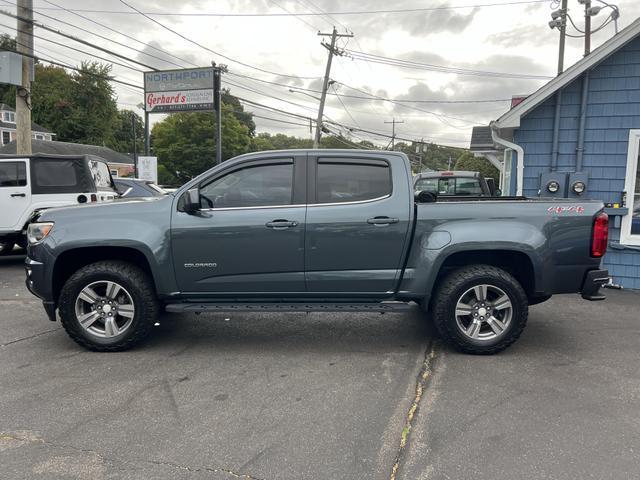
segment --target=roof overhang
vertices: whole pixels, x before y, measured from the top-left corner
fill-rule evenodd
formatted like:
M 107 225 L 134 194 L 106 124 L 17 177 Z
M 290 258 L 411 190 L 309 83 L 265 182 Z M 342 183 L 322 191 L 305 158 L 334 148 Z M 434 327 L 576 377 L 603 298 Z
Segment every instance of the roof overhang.
M 500 129 L 509 129 L 518 128 L 522 117 L 538 106 L 557 91 L 563 88 L 579 77 L 584 72 L 591 69 L 612 54 L 640 35 L 640 17 L 634 22 L 604 43 L 587 56 L 576 63 L 532 94 L 519 104 L 496 120 L 494 126 Z

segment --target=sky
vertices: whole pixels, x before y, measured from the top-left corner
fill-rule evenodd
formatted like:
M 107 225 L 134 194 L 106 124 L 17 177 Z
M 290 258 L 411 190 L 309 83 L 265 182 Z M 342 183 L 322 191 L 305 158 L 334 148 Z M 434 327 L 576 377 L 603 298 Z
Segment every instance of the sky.
M 472 125 L 486 124 L 508 110 L 510 97 L 532 93 L 556 74 L 559 33 L 548 27 L 551 13 L 560 2 L 548 0 L 395 0 L 181 0 L 33 0 L 36 21 L 158 69 L 211 65 L 212 61 L 227 65 L 229 72 L 223 76 L 223 85 L 237 96 L 287 113 L 246 105 L 245 109 L 265 118 L 255 118 L 258 132 L 280 133 L 310 138 L 309 117 L 315 118 L 328 54 L 317 32 L 330 33 L 334 25 L 340 34 L 354 34 L 337 40 L 342 55 L 334 57 L 325 115 L 333 132 L 341 132 L 353 141 L 365 139 L 384 146 L 390 139 L 361 130 L 389 135 L 395 118 L 397 137 L 468 148 Z M 74 66 L 97 55 L 124 64 L 112 66 L 115 79 L 142 86 L 144 68 L 36 27 L 35 54 Z M 144 100 L 142 90 L 114 82 L 119 108 L 143 112 L 136 107 Z M 620 8 L 619 28 L 626 27 L 640 16 L 639 0 L 611 1 Z M 583 38 L 567 38 L 566 68 L 583 57 Z M 569 0 L 569 13 L 579 29 L 584 25 L 583 6 L 576 0 Z M 613 22 L 592 36 L 593 49 L 615 34 Z M 15 35 L 15 19 L 2 17 L 0 31 Z M 611 10 L 605 7 L 593 20 L 594 29 L 604 22 Z M 15 0 L 0 0 L 0 7 L 15 14 Z M 161 120 L 163 115 L 152 115 L 152 123 Z M 572 26 L 567 33 L 580 35 Z

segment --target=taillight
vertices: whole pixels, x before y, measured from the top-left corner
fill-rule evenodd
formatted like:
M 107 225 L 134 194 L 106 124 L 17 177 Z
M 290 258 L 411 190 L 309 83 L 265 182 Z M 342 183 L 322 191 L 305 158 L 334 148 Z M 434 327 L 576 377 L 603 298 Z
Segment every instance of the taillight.
M 91 202 L 97 202 L 97 195 L 95 194 L 91 194 Z
M 591 246 L 591 257 L 602 257 L 606 252 L 608 241 L 608 216 L 606 213 L 602 212 L 595 217 L 593 228 Z

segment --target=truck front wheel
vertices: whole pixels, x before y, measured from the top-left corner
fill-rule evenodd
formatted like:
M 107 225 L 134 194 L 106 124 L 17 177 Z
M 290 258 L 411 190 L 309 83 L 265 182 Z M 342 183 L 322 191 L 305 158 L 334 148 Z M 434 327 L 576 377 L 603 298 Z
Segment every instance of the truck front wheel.
M 473 354 L 493 354 L 505 349 L 518 339 L 525 327 L 528 315 L 528 302 L 527 297 L 520 283 L 509 273 L 499 268 L 488 265 L 471 265 L 453 271 L 446 276 L 438 288 L 433 300 L 432 307 L 434 324 L 443 339 L 460 351 Z
M 0 240 L 0 256 L 9 255 L 13 251 L 14 245 L 14 241 L 12 240 Z
M 152 329 L 158 315 L 159 307 L 152 281 L 146 273 L 130 263 L 119 261 L 102 261 L 85 266 L 73 274 L 64 285 L 59 298 L 59 308 L 62 325 L 72 339 L 85 348 L 96 351 L 121 351 L 132 347 L 146 337 Z

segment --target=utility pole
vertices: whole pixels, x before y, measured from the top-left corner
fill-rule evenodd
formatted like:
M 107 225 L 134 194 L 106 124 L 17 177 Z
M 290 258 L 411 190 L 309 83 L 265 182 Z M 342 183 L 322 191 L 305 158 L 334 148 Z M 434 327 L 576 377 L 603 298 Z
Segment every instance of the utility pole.
M 559 50 L 558 63 L 557 74 L 560 75 L 563 71 L 564 57 L 565 53 L 566 33 L 566 22 L 568 5 L 568 0 L 562 0 L 560 11 L 560 18 L 561 22 L 559 28 L 560 35 L 559 44 Z
M 226 71 L 226 66 L 222 65 L 216 66 L 216 62 L 212 62 L 212 66 L 214 67 L 214 83 L 213 87 L 214 103 L 214 109 L 216 113 L 216 128 L 215 135 L 216 151 L 215 164 L 217 165 L 222 162 L 222 118 L 221 111 L 222 107 L 221 90 L 221 76 L 224 71 Z
M 448 169 L 450 172 L 451 168 L 451 164 L 452 158 L 450 154 L 449 153 L 448 162 Z
M 28 154 L 32 154 L 31 143 L 31 108 L 30 87 L 33 58 L 33 4 L 32 0 L 18 0 L 17 3 L 17 51 L 23 54 L 22 59 L 22 85 L 16 89 L 16 153 L 20 155 Z
M 133 150 L 132 150 L 134 166 L 134 177 L 138 179 L 138 160 L 137 149 L 136 126 L 136 116 L 135 112 L 131 111 L 132 129 L 132 144 Z
M 391 121 L 386 121 L 383 123 L 388 124 L 392 124 L 392 131 L 391 146 L 391 150 L 394 150 L 395 144 L 395 125 L 398 124 L 404 123 L 404 121 L 396 121 L 394 117 Z
M 329 51 L 324 78 L 317 119 L 316 124 L 316 131 L 313 144 L 313 148 L 318 149 L 322 132 L 323 114 L 327 91 L 331 80 L 329 79 L 333 55 L 343 55 L 343 49 L 336 49 L 336 42 L 337 38 L 348 37 L 348 38 L 353 37 L 353 34 L 339 34 L 334 26 L 331 34 L 318 32 L 318 36 L 331 36 L 331 42 L 329 46 L 324 42 L 320 43 Z
M 585 31 L 584 54 L 585 57 L 589 55 L 591 46 L 591 15 L 589 10 L 591 7 L 591 0 L 585 0 L 584 4 L 585 10 Z

